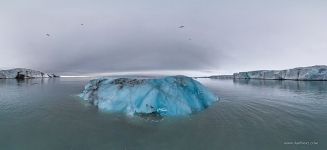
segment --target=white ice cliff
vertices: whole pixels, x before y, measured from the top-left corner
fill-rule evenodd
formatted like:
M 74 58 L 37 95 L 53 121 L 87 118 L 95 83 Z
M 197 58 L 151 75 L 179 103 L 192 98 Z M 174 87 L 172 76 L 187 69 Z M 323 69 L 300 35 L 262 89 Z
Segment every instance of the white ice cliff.
M 233 75 L 234 79 L 261 79 L 280 80 L 327 80 L 327 66 L 321 65 L 315 65 L 317 66 L 304 67 L 300 67 L 291 69 L 283 70 L 263 70 L 244 72 L 234 73 Z
M 46 78 L 59 77 L 58 75 L 45 73 L 43 72 L 29 69 L 21 68 L 14 68 L 16 69 L 0 70 L 0 79 L 12 79 L 16 78 L 18 79 L 35 78 Z
M 161 116 L 181 116 L 191 114 L 203 110 L 219 99 L 216 96 L 199 82 L 189 77 L 183 76 L 170 76 L 168 77 L 148 79 L 128 78 L 109 79 L 111 78 L 103 78 L 92 80 L 86 85 L 84 91 L 79 95 L 85 100 L 96 106 L 101 110 L 112 112 L 122 112 L 130 115 L 137 114 L 158 114 Z

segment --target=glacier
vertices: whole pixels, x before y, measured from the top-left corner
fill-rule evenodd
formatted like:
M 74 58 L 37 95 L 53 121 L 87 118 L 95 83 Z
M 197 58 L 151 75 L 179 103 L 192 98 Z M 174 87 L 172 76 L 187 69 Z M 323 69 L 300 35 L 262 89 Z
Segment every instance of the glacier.
M 83 91 L 79 96 L 85 100 L 96 106 L 101 110 L 111 112 L 122 112 L 129 115 L 142 114 L 156 114 L 160 116 L 182 116 L 191 114 L 205 109 L 219 99 L 214 93 L 209 90 L 199 82 L 189 77 L 183 76 L 167 76 L 169 77 L 153 78 L 102 78 L 91 80 L 85 87 Z
M 30 69 L 22 68 L 13 68 L 15 69 L 1 70 L 0 71 L 0 79 L 22 79 L 39 78 L 50 78 L 61 77 L 58 75 L 46 73 L 39 71 Z
M 261 70 L 244 72 L 234 73 L 233 76 L 234 79 L 253 79 L 274 80 L 293 80 L 314 81 L 326 81 L 327 79 L 327 66 L 323 65 L 317 65 L 313 66 L 303 67 L 292 68 L 294 69 L 276 70 Z

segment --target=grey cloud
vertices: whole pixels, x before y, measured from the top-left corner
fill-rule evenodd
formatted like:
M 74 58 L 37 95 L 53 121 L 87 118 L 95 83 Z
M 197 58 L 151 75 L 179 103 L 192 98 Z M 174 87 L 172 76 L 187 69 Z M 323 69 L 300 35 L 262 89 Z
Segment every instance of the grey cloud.
M 28 67 L 53 72 L 64 73 L 87 73 L 148 70 L 222 70 L 229 72 L 258 69 L 280 69 L 319 64 L 326 65 L 327 43 L 327 22 L 325 18 L 327 14 L 327 2 L 318 0 L 308 1 L 261 1 L 257 0 L 243 1 L 239 0 L 229 1 L 205 1 L 193 0 L 169 1 L 143 0 L 136 1 L 118 0 L 105 1 L 101 0 L 73 0 L 69 1 L 59 0 L 47 0 L 15 1 L 0 1 L 0 54 L 0 67 Z M 177 27 L 184 25 L 182 29 Z M 49 33 L 50 37 L 45 36 Z

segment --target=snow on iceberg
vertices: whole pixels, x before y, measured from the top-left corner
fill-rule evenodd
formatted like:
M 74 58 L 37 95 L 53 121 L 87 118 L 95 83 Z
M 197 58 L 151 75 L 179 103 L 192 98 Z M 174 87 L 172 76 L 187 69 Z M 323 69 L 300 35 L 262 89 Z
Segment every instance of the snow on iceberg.
M 170 76 L 168 77 L 148 79 L 130 78 L 116 78 L 118 79 L 103 78 L 91 80 L 85 87 L 84 91 L 79 95 L 85 100 L 96 106 L 101 110 L 113 112 L 123 112 L 130 115 L 137 114 L 157 114 L 161 116 L 181 116 L 186 115 L 203 110 L 219 99 L 210 91 L 199 82 L 189 77 L 183 76 Z

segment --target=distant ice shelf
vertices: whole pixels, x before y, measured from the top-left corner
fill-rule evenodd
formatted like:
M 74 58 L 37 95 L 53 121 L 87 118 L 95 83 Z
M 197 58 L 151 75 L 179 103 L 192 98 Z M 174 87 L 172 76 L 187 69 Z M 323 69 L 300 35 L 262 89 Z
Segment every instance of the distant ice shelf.
M 161 116 L 182 116 L 191 114 L 205 109 L 219 99 L 217 96 L 197 81 L 185 76 L 171 76 L 167 77 L 149 79 L 131 78 L 101 78 L 92 80 L 86 85 L 84 91 L 79 95 L 85 100 L 96 106 L 102 110 L 112 112 L 122 112 L 130 115 L 139 114 L 157 114 Z

